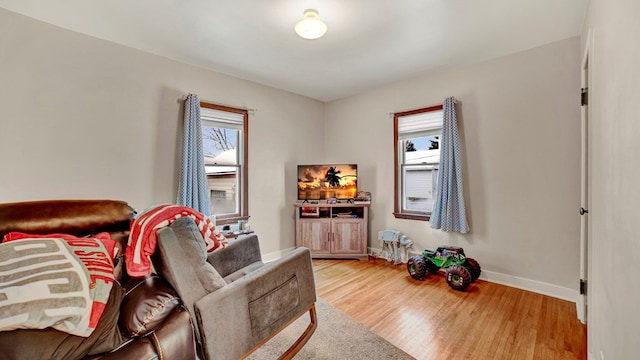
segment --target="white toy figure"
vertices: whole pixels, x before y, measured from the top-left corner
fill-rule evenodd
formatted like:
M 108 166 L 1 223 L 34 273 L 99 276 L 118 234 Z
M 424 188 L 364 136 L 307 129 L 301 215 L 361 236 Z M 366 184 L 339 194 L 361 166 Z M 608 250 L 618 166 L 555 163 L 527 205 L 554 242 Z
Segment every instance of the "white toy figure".
M 393 261 L 395 265 L 408 261 L 408 248 L 412 247 L 413 241 L 400 233 L 398 230 L 384 230 L 378 232 L 378 237 L 382 244 L 381 254 L 386 253 L 386 257 L 389 262 Z

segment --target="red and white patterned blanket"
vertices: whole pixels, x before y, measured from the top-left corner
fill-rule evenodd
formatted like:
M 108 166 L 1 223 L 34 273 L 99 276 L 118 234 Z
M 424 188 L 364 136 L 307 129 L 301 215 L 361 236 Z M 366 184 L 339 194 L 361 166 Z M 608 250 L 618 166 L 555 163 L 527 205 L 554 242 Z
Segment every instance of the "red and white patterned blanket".
M 115 243 L 106 233 L 100 234 L 100 238 L 78 238 L 70 235 L 56 234 L 43 236 L 18 233 L 11 233 L 6 235 L 0 246 L 0 331 L 19 329 L 41 329 L 49 327 L 75 335 L 86 337 L 90 335 L 96 327 L 106 305 L 114 281 L 113 254 Z
M 194 219 L 204 239 L 207 252 L 211 252 L 219 248 L 224 248 L 227 244 L 227 240 L 222 233 L 215 228 L 215 224 L 205 215 L 189 207 L 168 204 L 164 204 L 149 209 L 135 217 L 132 221 L 129 238 L 125 253 L 125 258 L 127 273 L 133 277 L 139 277 L 148 275 L 151 269 L 151 262 L 149 258 L 155 251 L 157 241 L 156 236 L 157 230 L 167 226 L 175 220 L 181 217 L 190 217 Z

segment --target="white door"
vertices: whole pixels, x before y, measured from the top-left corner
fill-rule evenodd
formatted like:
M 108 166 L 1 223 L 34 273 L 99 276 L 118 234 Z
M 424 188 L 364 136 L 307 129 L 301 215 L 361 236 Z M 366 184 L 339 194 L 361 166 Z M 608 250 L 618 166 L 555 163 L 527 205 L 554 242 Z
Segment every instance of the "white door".
M 581 219 L 580 226 L 580 294 L 577 304 L 576 302 L 578 319 L 583 323 L 587 324 L 587 281 L 589 277 L 589 265 L 590 253 L 588 217 L 589 201 L 589 156 L 590 152 L 589 137 L 588 105 L 589 81 L 589 67 L 588 40 L 582 67 L 582 97 L 581 132 L 581 202 L 579 211 Z

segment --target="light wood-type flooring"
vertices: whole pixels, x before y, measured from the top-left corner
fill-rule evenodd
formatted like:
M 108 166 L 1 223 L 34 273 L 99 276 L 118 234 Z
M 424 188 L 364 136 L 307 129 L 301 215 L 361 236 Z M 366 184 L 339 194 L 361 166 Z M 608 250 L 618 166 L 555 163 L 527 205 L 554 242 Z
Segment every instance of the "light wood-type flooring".
M 408 275 L 405 264 L 395 265 L 383 259 L 375 259 L 370 257 L 370 261 L 313 259 L 313 263 L 318 297 L 322 298 L 394 345 L 420 360 L 439 359 L 586 359 L 586 327 L 577 320 L 575 303 L 494 283 L 478 280 L 464 292 L 454 291 L 447 285 L 443 273 L 428 276 L 422 281 L 414 280 Z

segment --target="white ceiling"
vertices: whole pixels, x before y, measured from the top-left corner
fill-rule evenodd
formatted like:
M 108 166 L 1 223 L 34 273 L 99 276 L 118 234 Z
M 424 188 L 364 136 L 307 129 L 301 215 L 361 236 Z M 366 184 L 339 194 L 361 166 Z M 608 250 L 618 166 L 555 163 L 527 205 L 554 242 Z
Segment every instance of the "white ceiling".
M 380 85 L 449 67 L 472 63 L 524 50 L 579 35 L 581 31 L 588 0 L 167 0 L 0 0 L 0 7 L 62 27 L 180 61 L 325 101 L 346 97 Z M 315 8 L 328 26 L 328 34 L 317 40 L 303 40 L 292 29 L 307 8 Z

